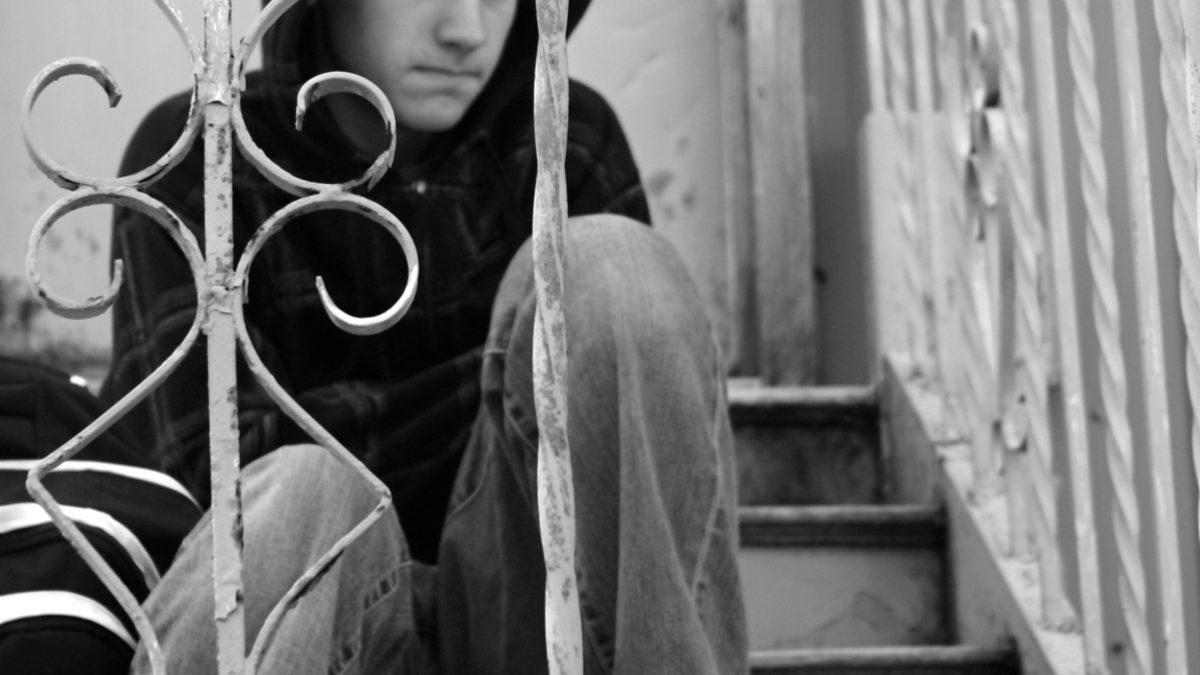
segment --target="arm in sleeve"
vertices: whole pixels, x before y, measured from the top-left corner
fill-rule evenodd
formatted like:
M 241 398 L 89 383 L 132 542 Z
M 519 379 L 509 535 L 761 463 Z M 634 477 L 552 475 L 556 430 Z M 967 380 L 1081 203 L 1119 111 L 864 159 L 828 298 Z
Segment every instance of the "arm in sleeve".
M 570 92 L 571 100 L 566 165 L 568 188 L 569 216 L 576 216 L 597 213 L 610 213 L 624 215 L 649 225 L 651 220 L 648 202 L 632 152 L 616 114 L 600 94 L 580 83 L 572 82 Z

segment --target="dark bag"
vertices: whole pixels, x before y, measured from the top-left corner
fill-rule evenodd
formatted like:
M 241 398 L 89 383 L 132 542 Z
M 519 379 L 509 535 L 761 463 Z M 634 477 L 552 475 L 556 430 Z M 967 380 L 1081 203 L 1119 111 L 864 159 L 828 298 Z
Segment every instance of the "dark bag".
M 114 597 L 28 494 L 25 483 L 29 469 L 85 428 L 104 411 L 95 397 L 60 371 L 0 355 L 0 662 L 5 672 L 33 675 L 127 673 L 138 637 L 133 624 Z M 42 482 L 141 603 L 166 570 L 182 540 L 201 517 L 201 510 L 184 488 L 166 475 L 151 468 L 142 452 L 117 430 L 109 430 Z

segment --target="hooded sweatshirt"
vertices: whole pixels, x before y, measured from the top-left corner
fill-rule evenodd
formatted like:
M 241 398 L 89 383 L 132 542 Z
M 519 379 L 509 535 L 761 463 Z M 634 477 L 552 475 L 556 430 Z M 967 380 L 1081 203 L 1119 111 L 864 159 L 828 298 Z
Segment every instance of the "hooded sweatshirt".
M 421 274 L 413 308 L 399 324 L 376 336 L 346 335 L 327 319 L 314 283 L 322 276 L 336 305 L 351 314 L 365 317 L 383 312 L 401 295 L 408 268 L 399 246 L 383 228 L 345 211 L 321 211 L 293 221 L 260 252 L 250 273 L 246 318 L 253 345 L 281 386 L 387 484 L 415 559 L 434 561 L 448 497 L 480 400 L 479 370 L 494 297 L 508 262 L 530 234 L 536 162 L 532 121 L 532 83 L 537 34 L 533 0 L 521 0 L 501 59 L 488 84 L 455 128 L 434 137 L 414 163 L 394 167 L 367 196 L 397 216 L 416 241 Z M 263 72 L 251 73 L 241 103 L 249 131 L 260 147 L 282 167 L 310 181 L 342 182 L 361 174 L 373 160 L 348 141 L 320 102 L 306 117 L 304 133 L 294 130 L 295 92 L 328 60 L 323 12 L 318 3 L 302 2 L 286 14 L 264 39 Z M 139 385 L 178 346 L 195 318 L 197 292 L 187 263 L 165 232 L 138 212 L 115 209 L 111 256 L 126 261 L 126 284 L 114 308 L 112 369 L 101 396 L 110 404 Z M 569 214 L 618 213 L 649 223 L 648 207 L 632 155 L 615 114 L 599 94 L 572 81 L 566 165 Z M 152 454 L 152 462 L 184 484 L 205 507 L 210 499 L 205 348 L 197 343 L 172 377 L 120 423 Z M 243 465 L 283 445 L 310 440 L 265 394 L 239 357 L 239 424 Z M 237 153 L 233 165 L 234 247 L 239 254 L 257 227 L 295 198 L 274 186 Z M 181 164 L 145 191 L 173 209 L 203 245 L 203 141 L 199 140 Z M 156 161 L 178 138 L 186 122 L 190 93 L 179 94 L 156 107 L 136 131 L 122 164 L 123 176 Z M 570 30 L 577 24 L 589 1 L 576 0 L 570 6 Z

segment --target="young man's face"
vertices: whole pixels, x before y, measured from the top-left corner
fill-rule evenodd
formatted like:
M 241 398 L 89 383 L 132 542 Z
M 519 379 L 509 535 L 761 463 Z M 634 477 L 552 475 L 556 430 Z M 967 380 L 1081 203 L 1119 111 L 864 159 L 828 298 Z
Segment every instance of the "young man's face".
M 341 67 L 369 79 L 381 88 L 392 104 L 399 124 L 413 131 L 431 133 L 448 130 L 458 122 L 489 80 L 498 62 L 514 18 L 518 0 L 325 0 L 336 59 Z

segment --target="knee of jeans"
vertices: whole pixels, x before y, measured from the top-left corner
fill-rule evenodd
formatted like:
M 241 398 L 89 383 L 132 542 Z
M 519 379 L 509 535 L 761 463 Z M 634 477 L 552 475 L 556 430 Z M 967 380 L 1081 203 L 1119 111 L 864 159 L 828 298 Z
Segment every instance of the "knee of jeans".
M 671 243 L 645 225 L 622 216 L 602 214 L 572 219 L 568 227 L 568 317 L 573 345 L 612 335 L 613 326 L 619 326 L 622 334 L 629 335 L 640 345 L 660 345 L 674 349 L 685 348 L 707 353 L 712 344 L 710 327 L 699 295 L 682 260 Z
M 351 468 L 338 461 L 331 452 L 314 443 L 281 447 L 249 465 L 243 475 L 243 491 L 247 500 L 255 499 L 269 503 L 268 509 L 299 510 L 311 509 L 318 513 L 325 512 L 333 501 L 352 513 L 367 513 L 379 502 L 378 497 L 370 490 L 367 480 Z

